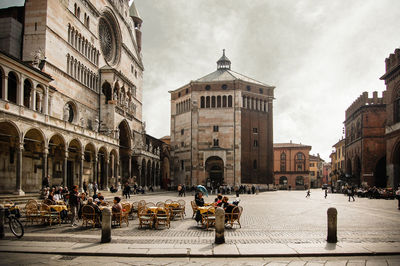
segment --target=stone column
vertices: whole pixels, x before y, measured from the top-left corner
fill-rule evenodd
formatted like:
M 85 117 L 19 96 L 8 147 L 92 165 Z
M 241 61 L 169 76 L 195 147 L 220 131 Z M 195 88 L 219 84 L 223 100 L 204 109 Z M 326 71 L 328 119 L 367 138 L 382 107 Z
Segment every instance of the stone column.
M 68 155 L 68 150 L 65 150 L 64 157 L 63 173 L 63 182 L 64 186 L 68 186 L 67 179 L 67 171 Z
M 132 175 L 132 155 L 129 155 L 128 160 L 128 171 L 129 179 Z
M 8 99 L 8 76 L 4 76 L 4 81 L 2 85 L 3 85 L 2 89 L 2 93 L 3 99 L 7 101 Z
M 98 186 L 99 186 L 97 178 L 98 163 L 98 159 L 96 155 L 94 156 L 93 169 L 94 169 L 93 174 L 93 180 L 94 178 L 93 182 L 96 182 Z
M 114 170 L 115 174 L 115 185 L 117 188 L 118 184 L 118 178 L 120 171 L 120 163 L 117 157 L 116 161 L 115 165 L 116 163 L 115 172 Z
M 24 102 L 23 104 L 24 87 L 24 78 L 21 74 L 20 78 L 20 82 L 19 87 L 17 84 L 17 95 L 16 93 L 17 99 L 17 104 L 23 106 Z
M 48 95 L 49 91 L 48 93 L 48 88 L 46 85 L 43 97 L 43 113 L 46 115 L 48 115 L 48 103 L 49 97 Z
M 19 195 L 25 195 L 24 191 L 22 189 L 22 174 L 23 156 L 23 152 L 24 146 L 23 148 L 23 143 L 20 143 L 17 148 L 17 159 L 16 178 L 16 194 Z
M 79 181 L 79 187 L 83 192 L 83 174 L 84 158 L 84 153 L 81 154 L 80 162 L 80 166 Z
M 35 111 L 39 111 L 37 110 L 36 109 L 36 88 L 32 88 L 31 91 L 32 95 L 31 100 L 32 101 L 31 104 L 32 104 L 31 109 Z
M 110 158 L 111 170 L 110 168 L 111 172 L 111 177 L 114 178 L 115 178 L 115 156 L 112 154 L 110 154 Z
M 42 157 L 43 155 L 42 160 L 42 167 L 43 165 L 42 174 L 42 179 L 46 178 L 48 175 L 48 156 L 49 150 L 48 152 L 48 147 L 44 147 Z
M 109 179 L 108 172 L 109 162 L 110 162 L 109 158 L 105 159 L 104 160 L 104 169 L 105 175 L 104 186 L 103 190 L 104 188 L 107 192 L 109 190 L 108 183 L 108 177 Z

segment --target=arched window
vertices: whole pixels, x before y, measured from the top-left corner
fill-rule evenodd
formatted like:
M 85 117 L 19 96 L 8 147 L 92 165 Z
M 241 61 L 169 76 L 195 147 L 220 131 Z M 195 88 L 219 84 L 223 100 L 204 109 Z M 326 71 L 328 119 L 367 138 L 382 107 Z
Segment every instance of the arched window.
M 232 107 L 232 103 L 233 99 L 231 95 L 229 95 L 228 98 L 228 107 Z
M 74 7 L 74 15 L 77 16 L 77 5 L 75 2 Z
M 286 155 L 283 151 L 283 153 L 281 153 L 280 160 L 280 170 L 281 172 L 285 172 L 286 170 Z
M 295 182 L 296 186 L 304 186 L 304 178 L 301 176 L 297 176 Z
M 217 108 L 220 108 L 221 106 L 221 96 L 217 96 Z
M 279 180 L 279 184 L 282 185 L 286 185 L 287 183 L 287 177 L 285 176 L 281 176 Z
M 23 105 L 28 108 L 32 107 L 31 106 L 32 94 L 32 85 L 30 81 L 26 79 L 25 78 L 24 82 L 23 103 Z
M 216 100 L 215 96 L 212 96 L 211 99 L 211 107 L 214 108 L 216 107 Z
M 111 86 L 108 82 L 105 82 L 102 86 L 102 93 L 104 94 L 105 98 L 105 104 L 108 104 L 109 101 L 112 100 L 112 96 L 111 91 L 112 91 Z
M 206 99 L 206 108 L 210 108 L 210 96 L 207 96 Z
M 201 103 L 200 108 L 205 108 L 205 97 L 203 96 L 201 96 L 200 101 Z
M 223 102 L 222 100 L 222 107 L 227 107 L 227 97 L 224 95 L 222 98 Z
M 75 112 L 76 109 L 73 103 L 69 102 L 65 104 L 63 112 L 63 117 L 64 121 L 68 121 L 70 123 L 74 122 L 76 120 L 76 116 Z
M 179 114 L 179 105 L 180 104 L 176 103 L 176 114 Z
M 77 19 L 80 19 L 80 7 L 78 7 L 77 10 L 77 15 L 75 15 L 79 18 Z
M 295 171 L 305 171 L 305 157 L 303 153 L 300 152 L 295 155 L 295 165 L 296 163 Z
M 17 102 L 17 96 L 18 80 L 17 75 L 13 72 L 9 72 L 8 75 L 8 86 L 7 90 L 8 100 L 11 102 L 16 104 Z
M 394 104 L 394 121 L 395 123 L 400 122 L 400 88 L 398 88 L 394 98 L 393 106 Z

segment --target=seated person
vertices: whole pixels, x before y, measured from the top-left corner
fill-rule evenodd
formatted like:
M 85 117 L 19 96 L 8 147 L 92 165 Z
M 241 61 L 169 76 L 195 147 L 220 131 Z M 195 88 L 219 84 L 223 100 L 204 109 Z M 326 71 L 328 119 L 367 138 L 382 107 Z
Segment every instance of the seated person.
M 93 195 L 93 199 L 100 198 L 101 194 L 99 191 L 98 193 Z
M 91 197 L 89 197 L 86 205 L 90 206 L 94 208 L 96 216 L 97 215 L 101 215 L 101 211 L 98 206 L 98 205 L 93 203 L 93 198 Z
M 223 197 L 222 202 L 222 206 L 224 209 L 226 214 L 227 213 L 232 213 L 233 208 L 237 206 L 232 204 L 231 204 L 227 201 L 229 200 L 228 197 L 224 196 L 226 197 Z
M 122 204 L 120 203 L 121 199 L 120 197 L 114 197 L 114 205 L 112 207 L 112 212 L 117 212 L 117 213 L 121 212 L 123 208 L 122 209 Z
M 105 203 L 104 196 L 100 195 L 98 198 L 99 202 L 98 200 L 97 205 L 102 206 L 107 206 L 108 205 L 106 201 Z
M 119 190 L 115 188 L 113 184 L 110 188 L 110 192 L 115 193 Z
M 218 194 L 217 198 L 215 198 L 214 206 L 216 207 L 219 206 L 219 208 L 222 204 L 222 197 L 223 199 L 222 194 Z
M 56 203 L 54 199 L 54 193 L 53 192 L 49 192 L 51 193 L 49 194 L 47 199 L 52 202 L 51 203 L 51 204 L 48 205 L 55 205 Z
M 203 192 L 202 194 L 202 192 L 198 192 L 195 196 L 195 202 L 198 207 L 200 207 L 204 206 Z M 196 213 L 195 220 L 199 223 L 202 219 L 202 217 L 199 210 L 198 209 Z

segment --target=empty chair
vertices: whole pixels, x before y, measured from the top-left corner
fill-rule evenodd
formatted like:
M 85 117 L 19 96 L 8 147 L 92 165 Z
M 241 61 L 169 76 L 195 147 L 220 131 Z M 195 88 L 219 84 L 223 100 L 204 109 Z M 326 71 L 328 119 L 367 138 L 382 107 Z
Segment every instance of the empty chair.
M 157 202 L 156 205 L 158 207 L 165 207 L 165 203 L 163 202 Z
M 161 208 L 157 209 L 155 217 L 155 227 L 157 230 L 159 225 L 163 225 L 169 228 L 170 228 L 170 218 L 169 209 L 167 208 Z

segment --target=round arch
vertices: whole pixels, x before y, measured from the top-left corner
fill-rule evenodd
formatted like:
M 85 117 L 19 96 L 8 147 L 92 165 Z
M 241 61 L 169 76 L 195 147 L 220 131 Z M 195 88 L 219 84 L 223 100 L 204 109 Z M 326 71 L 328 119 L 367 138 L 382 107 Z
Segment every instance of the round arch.
M 212 156 L 208 158 L 207 159 L 205 163 L 205 167 L 207 174 L 207 186 L 209 182 L 209 184 L 211 188 L 217 188 L 223 184 L 224 182 L 224 163 L 223 159 L 217 156 Z
M 112 100 L 113 95 L 111 94 L 113 93 L 112 90 L 110 83 L 109 83 L 106 81 L 105 81 L 102 86 L 102 94 L 104 95 L 105 99 L 105 104 L 108 104 L 109 101 Z
M 23 165 L 22 166 L 22 190 L 26 192 L 35 192 L 40 190 L 42 182 L 45 172 L 43 166 L 48 165 L 44 163 L 45 159 L 43 155 L 44 150 L 46 141 L 45 137 L 43 133 L 40 129 L 36 128 L 29 128 L 24 135 Z
M 9 71 L 7 75 L 8 77 L 8 82 L 7 93 L 8 101 L 9 101 L 16 104 L 17 102 L 17 98 L 19 83 L 19 76 L 13 71 Z
M 20 146 L 20 131 L 16 124 L 11 121 L 5 120 L 0 120 L 0 159 L 3 165 L 2 169 L 0 172 L 0 186 L 2 189 L 2 193 L 7 192 L 11 193 L 14 192 L 20 188 L 17 182 L 17 170 L 18 172 L 17 166 L 19 158 L 18 153 Z

